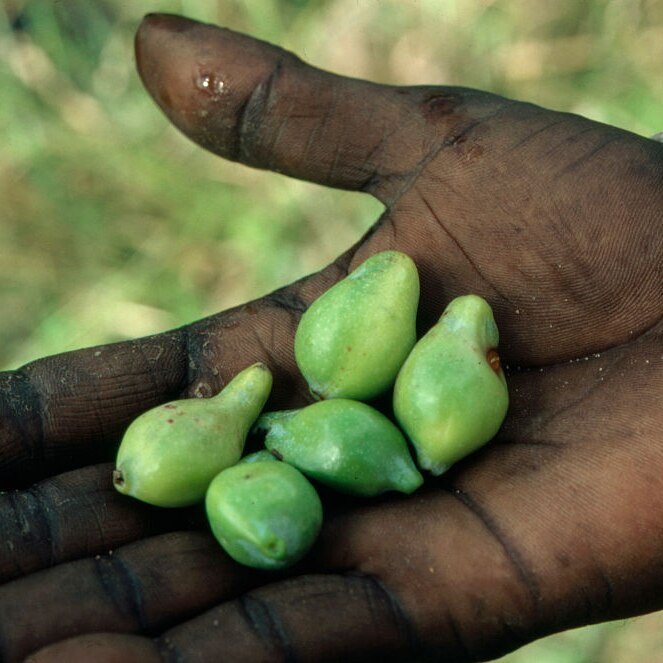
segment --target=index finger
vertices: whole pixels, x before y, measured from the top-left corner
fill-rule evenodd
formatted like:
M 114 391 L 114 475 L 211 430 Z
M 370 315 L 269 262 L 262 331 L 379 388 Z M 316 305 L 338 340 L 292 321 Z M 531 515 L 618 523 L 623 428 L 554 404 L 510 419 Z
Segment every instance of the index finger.
M 0 373 L 0 489 L 19 486 L 73 467 L 111 459 L 122 431 L 140 413 L 168 399 L 214 396 L 240 369 L 258 361 L 266 363 L 274 375 L 275 387 L 268 407 L 280 407 L 301 404 L 307 399 L 307 389 L 295 366 L 292 340 L 300 314 L 313 299 L 343 274 L 343 258 L 324 270 L 257 300 L 172 331 L 135 340 L 88 348 L 36 360 L 14 371 Z

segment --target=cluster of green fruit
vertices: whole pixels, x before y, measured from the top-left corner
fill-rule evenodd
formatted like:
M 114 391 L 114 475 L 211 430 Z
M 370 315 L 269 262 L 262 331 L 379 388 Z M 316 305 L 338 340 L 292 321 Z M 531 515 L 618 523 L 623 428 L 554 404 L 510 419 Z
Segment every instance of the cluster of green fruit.
M 436 475 L 492 438 L 505 418 L 509 396 L 497 353 L 498 331 L 489 304 L 476 294 L 459 297 L 450 302 L 437 324 L 416 342 L 416 318 L 419 299 L 419 279 L 415 264 L 407 255 L 393 250 L 375 254 L 316 300 L 304 313 L 297 328 L 294 350 L 296 362 L 317 402 L 300 409 L 260 414 L 271 391 L 272 375 L 261 362 L 240 371 L 215 398 L 173 401 L 142 414 L 128 427 L 119 449 L 112 482 L 119 491 L 158 506 L 177 507 L 204 501 L 211 529 L 223 548 L 240 563 L 264 569 L 280 569 L 299 560 L 313 544 L 322 524 L 322 507 L 317 492 L 307 477 L 352 495 L 372 496 L 391 490 L 411 493 L 424 482 L 410 455 L 406 435 L 415 450 L 419 466 Z M 393 413 L 400 427 L 367 403 L 393 387 Z M 264 432 L 266 449 L 241 458 L 250 430 Z

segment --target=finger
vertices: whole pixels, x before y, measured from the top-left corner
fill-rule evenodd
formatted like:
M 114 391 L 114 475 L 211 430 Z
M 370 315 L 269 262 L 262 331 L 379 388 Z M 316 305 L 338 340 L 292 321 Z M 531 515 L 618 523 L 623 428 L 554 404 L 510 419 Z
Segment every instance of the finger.
M 134 418 L 146 410 L 169 399 L 212 396 L 242 369 L 258 360 L 268 365 L 274 376 L 274 389 L 267 407 L 280 408 L 304 402 L 309 397 L 305 383 L 296 370 L 293 347 L 294 332 L 299 318 L 310 302 L 346 272 L 350 253 L 321 272 L 257 300 L 177 330 L 136 340 L 89 348 L 37 360 L 15 371 L 0 373 L 0 489 L 23 485 L 63 470 L 112 459 L 123 431 Z
M 35 663 L 49 663 L 60 660 L 83 661 L 92 643 L 96 655 L 102 655 L 101 661 L 116 661 L 123 655 L 131 662 L 143 654 L 146 662 L 159 661 L 158 651 L 166 653 L 168 660 L 183 660 L 199 663 L 222 660 L 226 663 L 252 663 L 272 661 L 338 661 L 364 663 L 371 661 L 400 661 L 413 659 L 403 657 L 413 653 L 413 634 L 394 599 L 374 578 L 354 576 L 317 575 L 301 577 L 253 591 L 236 601 L 226 603 L 166 632 L 154 640 L 103 633 L 68 640 L 38 652 L 31 660 Z
M 49 645 L 32 654 L 25 659 L 25 663 L 59 663 L 63 662 L 72 663 L 163 663 L 164 659 L 160 654 L 154 642 L 148 638 L 135 635 L 112 633 L 94 633 L 72 638 Z
M 104 552 L 135 540 L 183 525 L 191 516 L 188 510 L 170 511 L 156 508 L 122 496 L 113 488 L 111 478 L 112 464 L 104 464 L 69 472 L 44 481 L 26 490 L 8 492 L 0 495 L 0 575 L 1 582 L 71 560 Z
M 110 447 L 116 443 L 120 433 L 137 414 L 178 393 L 186 385 L 187 367 L 186 338 L 181 331 L 154 337 L 47 357 L 29 364 L 15 371 L 0 373 L 0 487 L 5 488 L 25 484 L 65 469 L 111 458 Z
M 188 617 L 244 590 L 261 579 L 261 575 L 241 569 L 225 555 L 210 535 L 200 532 L 178 532 L 161 535 L 124 546 L 108 554 L 67 563 L 13 581 L 0 587 L 0 660 L 10 662 L 23 660 L 25 656 L 41 647 L 77 634 L 101 631 L 134 632 L 155 632 Z
M 172 15 L 150 14 L 145 18 L 136 35 L 136 53 L 138 69 L 145 86 L 171 121 L 190 138 L 216 154 L 254 166 L 337 187 L 372 191 L 377 194 L 390 182 L 392 187 L 421 155 L 419 117 L 412 108 L 422 98 L 422 91 L 410 91 L 337 76 L 308 66 L 292 54 L 274 46 L 237 33 Z

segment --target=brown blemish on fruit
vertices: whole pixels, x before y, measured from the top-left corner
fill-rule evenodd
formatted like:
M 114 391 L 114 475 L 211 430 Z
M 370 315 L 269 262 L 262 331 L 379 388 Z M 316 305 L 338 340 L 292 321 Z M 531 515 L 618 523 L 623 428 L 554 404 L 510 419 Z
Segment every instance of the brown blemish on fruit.
M 114 485 L 121 487 L 124 485 L 125 481 L 122 471 L 118 469 L 115 469 L 112 474 L 112 480 Z
M 493 370 L 498 374 L 501 370 L 501 363 L 500 358 L 498 352 L 494 349 L 489 349 L 486 355 L 486 359 Z
M 168 409 L 177 409 L 177 405 L 173 404 L 167 404 L 163 406 L 165 407 L 163 408 Z

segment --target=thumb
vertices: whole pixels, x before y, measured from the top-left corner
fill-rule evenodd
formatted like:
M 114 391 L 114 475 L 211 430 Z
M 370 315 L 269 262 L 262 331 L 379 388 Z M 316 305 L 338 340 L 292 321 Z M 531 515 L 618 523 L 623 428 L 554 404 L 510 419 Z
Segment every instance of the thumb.
M 393 87 L 347 78 L 313 68 L 283 49 L 235 32 L 172 15 L 150 14 L 144 20 L 137 33 L 135 43 L 138 70 L 147 89 L 173 124 L 194 141 L 218 155 L 253 166 L 282 172 L 291 176 L 341 188 L 369 191 L 381 197 L 407 171 L 413 168 L 421 156 L 421 118 L 412 110 L 422 91 Z

